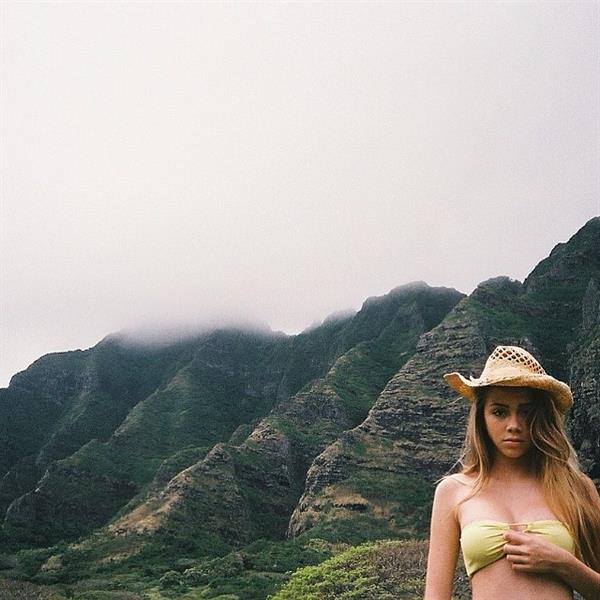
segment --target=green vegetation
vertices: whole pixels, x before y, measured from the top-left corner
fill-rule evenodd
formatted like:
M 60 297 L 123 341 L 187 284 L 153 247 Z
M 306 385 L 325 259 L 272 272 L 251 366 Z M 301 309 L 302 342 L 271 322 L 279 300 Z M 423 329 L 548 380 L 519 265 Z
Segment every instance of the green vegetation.
M 138 594 L 140 598 L 217 598 L 227 594 L 247 600 L 264 600 L 268 594 L 276 592 L 296 568 L 320 562 L 345 547 L 307 538 L 276 542 L 260 539 L 241 549 L 231 550 L 214 538 L 187 550 L 187 557 L 182 557 L 182 551 L 174 552 L 176 545 L 150 544 L 137 554 L 127 557 L 128 540 L 105 539 L 102 554 L 98 552 L 100 544 L 89 544 L 88 548 L 73 548 L 57 547 L 20 553 L 12 570 L 5 570 L 5 574 L 13 577 L 30 578 L 37 584 L 60 585 L 66 595 L 75 599 L 109 597 L 112 592 L 115 598 Z M 112 552 L 113 559 L 106 561 L 107 550 Z M 212 544 L 212 556 L 206 556 Z M 51 560 L 53 556 L 60 556 L 60 560 Z M 219 551 L 223 553 L 220 557 L 213 554 Z M 38 571 L 44 563 L 47 568 Z
M 0 590 L 9 588 L 14 595 L 19 587 L 28 592 L 35 590 L 41 600 L 198 600 L 202 599 L 261 600 L 316 600 L 332 598 L 354 598 L 358 600 L 413 599 L 422 597 L 427 549 L 425 541 L 393 541 L 371 542 L 355 547 L 301 536 L 285 542 L 258 540 L 242 549 L 232 551 L 220 558 L 196 560 L 188 559 L 160 565 L 155 561 L 143 568 L 144 560 L 141 556 L 135 569 L 131 562 L 111 567 L 98 565 L 97 572 L 84 579 L 73 577 L 67 582 L 41 586 L 23 582 L 0 582 Z M 454 600 L 467 600 L 468 583 L 461 564 L 458 564 Z M 23 600 L 33 597 L 24 595 Z
M 395 506 L 394 524 L 412 537 L 422 537 L 427 531 L 433 495 L 433 489 L 431 483 L 420 478 L 403 476 L 387 471 L 362 471 L 356 472 L 341 484 L 355 490 L 368 499 L 379 502 L 388 502 Z
M 331 599 L 348 600 L 417 600 L 423 597 L 427 549 L 426 543 L 417 541 L 385 541 L 378 543 L 368 543 L 352 548 L 333 557 L 318 565 L 303 568 L 294 573 L 289 582 L 277 593 L 268 597 L 268 600 L 327 600 Z M 454 600 L 465 600 L 469 599 L 468 580 L 460 564 L 456 573 Z
M 366 342 L 358 345 L 338 360 L 328 375 L 328 382 L 342 402 L 350 422 L 354 426 L 363 420 L 379 394 L 387 382 L 402 365 L 402 358 L 406 359 L 413 354 L 416 341 L 413 333 L 412 346 L 404 349 L 405 353 L 391 365 L 387 362 L 394 356 L 390 351 L 386 356 L 386 362 L 380 362 L 376 357 L 381 354 L 379 344 L 375 342 Z
M 351 545 L 357 545 L 372 540 L 390 539 L 390 537 L 403 538 L 402 534 L 394 535 L 394 524 L 388 518 L 359 513 L 350 515 L 344 513 L 340 514 L 341 511 L 332 510 L 326 518 L 318 520 L 309 530 L 310 535 L 332 542 L 345 543 Z
M 27 514 L 35 514 L 35 521 L 14 513 L 5 526 L 2 537 L 5 548 L 21 545 L 42 545 L 82 536 L 121 512 L 136 495 L 142 496 L 150 487 L 159 467 L 167 460 L 180 466 L 186 461 L 174 457 L 194 448 L 210 448 L 215 442 L 227 440 L 239 426 L 266 414 L 274 403 L 274 393 L 262 395 L 247 390 L 254 385 L 261 388 L 260 380 L 265 369 L 283 367 L 286 355 L 271 350 L 281 343 L 280 338 L 224 332 L 217 345 L 229 339 L 234 371 L 215 362 L 214 349 L 210 343 L 190 342 L 158 350 L 141 347 L 122 346 L 114 341 L 106 341 L 84 354 L 90 364 L 85 366 L 97 375 L 89 390 L 69 399 L 43 452 L 55 458 L 40 486 L 40 493 L 27 499 Z M 102 431 L 95 425 L 98 420 L 102 421 Z M 30 408 L 32 415 L 40 411 L 36 408 Z M 69 444 L 58 442 L 65 436 Z M 75 354 L 80 363 L 82 354 Z M 6 504 L 14 498 L 7 496 Z
M 342 542 L 355 545 L 371 540 L 390 538 L 401 539 L 422 538 L 427 534 L 433 489 L 430 483 L 416 477 L 407 477 L 384 471 L 357 470 L 350 477 L 335 484 L 335 501 L 327 496 L 320 506 L 319 519 L 312 524 L 308 532 L 310 535 L 334 542 Z M 368 504 L 353 505 L 352 496 L 354 492 Z M 343 500 L 344 496 L 349 497 L 347 501 Z

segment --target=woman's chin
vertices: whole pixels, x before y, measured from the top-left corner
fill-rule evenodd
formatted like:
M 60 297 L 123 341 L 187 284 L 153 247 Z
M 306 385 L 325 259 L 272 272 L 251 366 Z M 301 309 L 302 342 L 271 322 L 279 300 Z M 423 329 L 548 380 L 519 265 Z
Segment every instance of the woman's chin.
M 516 460 L 526 457 L 529 453 L 530 447 L 521 447 L 517 446 L 515 447 L 504 447 L 496 449 L 496 454 L 504 457 L 504 458 Z

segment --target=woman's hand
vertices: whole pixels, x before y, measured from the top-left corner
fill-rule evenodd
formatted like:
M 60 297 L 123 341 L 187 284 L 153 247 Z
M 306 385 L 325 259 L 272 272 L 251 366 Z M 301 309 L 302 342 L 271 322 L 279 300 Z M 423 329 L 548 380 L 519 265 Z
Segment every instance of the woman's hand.
M 600 574 L 592 569 L 567 551 L 535 534 L 525 533 L 509 530 L 503 534 L 507 542 L 504 546 L 506 557 L 515 571 L 538 573 L 550 573 L 554 576 L 557 576 L 573 589 L 577 591 L 587 600 L 600 600 Z
M 542 573 L 556 572 L 559 566 L 568 561 L 570 555 L 567 551 L 535 534 L 510 530 L 504 533 L 504 537 L 507 542 L 503 548 L 507 559 L 515 571 Z

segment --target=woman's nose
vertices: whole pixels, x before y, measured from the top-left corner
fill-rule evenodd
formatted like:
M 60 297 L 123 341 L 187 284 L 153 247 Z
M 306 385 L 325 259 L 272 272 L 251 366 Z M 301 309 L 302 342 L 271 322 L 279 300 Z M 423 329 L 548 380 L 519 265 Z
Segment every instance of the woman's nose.
M 522 428 L 522 424 L 518 416 L 519 415 L 512 415 L 510 418 L 507 426 L 509 430 L 519 430 Z

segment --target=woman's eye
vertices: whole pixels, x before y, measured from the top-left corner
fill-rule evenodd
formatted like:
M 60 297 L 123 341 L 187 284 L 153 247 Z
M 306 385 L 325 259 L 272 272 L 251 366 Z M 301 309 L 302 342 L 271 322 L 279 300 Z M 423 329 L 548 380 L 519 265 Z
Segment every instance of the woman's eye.
M 496 416 L 503 416 L 504 412 L 504 411 L 497 409 L 496 409 L 492 411 L 492 414 Z

